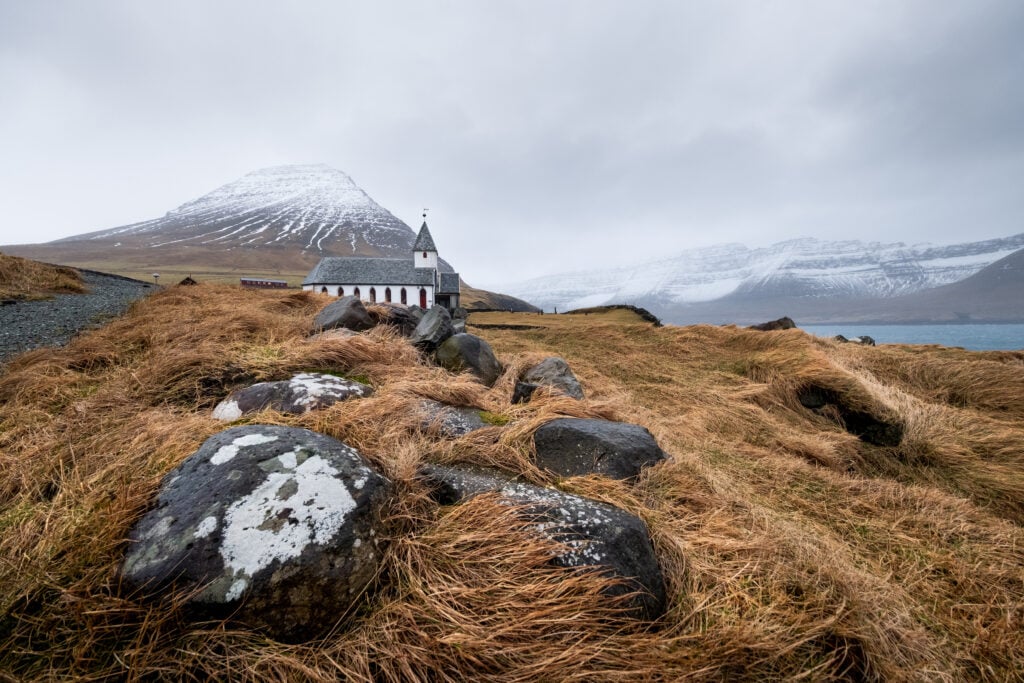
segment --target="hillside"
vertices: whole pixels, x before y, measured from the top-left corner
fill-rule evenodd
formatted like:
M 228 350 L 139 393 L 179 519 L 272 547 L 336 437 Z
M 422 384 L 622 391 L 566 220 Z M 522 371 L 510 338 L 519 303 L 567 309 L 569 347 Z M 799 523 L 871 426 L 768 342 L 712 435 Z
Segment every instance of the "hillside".
M 623 310 L 583 315 L 472 313 L 468 325 L 489 340 L 507 367 L 492 389 L 424 363 L 406 340 L 379 328 L 352 337 L 308 338 L 313 316 L 324 303 L 318 296 L 203 285 L 158 292 L 106 327 L 78 337 L 65 348 L 35 350 L 12 360 L 0 374 L 0 605 L 0 677 L 13 679 L 454 680 L 1014 680 L 1024 668 L 1024 453 L 1024 354 L 922 347 L 841 345 L 794 330 L 766 333 L 728 327 L 655 328 Z M 223 426 L 210 411 L 233 387 L 313 369 L 359 377 L 375 386 L 374 396 L 300 416 L 268 412 L 241 421 L 306 427 L 350 443 L 394 482 L 398 493 L 388 504 L 381 589 L 321 642 L 285 645 L 235 624 L 188 623 L 175 599 L 152 603 L 120 590 L 116 576 L 130 526 L 150 507 L 161 478 Z M 600 602 L 602 579 L 545 564 L 528 530 L 510 530 L 499 508 L 485 499 L 448 508 L 432 502 L 414 472 L 422 461 L 485 464 L 614 504 L 645 519 L 669 585 L 670 606 L 654 624 L 639 623 Z M 527 464 L 532 434 L 541 423 L 563 415 L 631 421 L 647 426 L 673 459 L 644 472 L 633 485 L 594 476 L 555 480 Z M 509 401 L 519 372 L 552 352 L 567 358 L 587 393 L 584 401 L 542 395 L 521 406 Z M 485 409 L 493 426 L 451 441 L 421 431 L 415 407 L 424 398 Z M 845 431 L 865 415 L 902 426 L 897 445 L 875 446 Z M 817 411 L 803 406 L 823 397 L 832 402 Z
M 46 298 L 59 293 L 80 293 L 86 290 L 79 273 L 71 268 L 35 262 L 31 260 L 0 253 L 0 300 L 29 300 Z

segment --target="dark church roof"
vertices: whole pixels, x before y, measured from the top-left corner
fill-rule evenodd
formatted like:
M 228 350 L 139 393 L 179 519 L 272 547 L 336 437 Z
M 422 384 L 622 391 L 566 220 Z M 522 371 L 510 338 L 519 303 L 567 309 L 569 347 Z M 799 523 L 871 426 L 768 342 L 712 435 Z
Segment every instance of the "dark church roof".
M 438 290 L 438 294 L 458 294 L 460 290 L 459 276 L 458 273 L 440 273 L 440 282 Z
M 433 268 L 415 268 L 413 259 L 379 258 L 324 257 L 303 281 L 303 285 L 337 284 L 366 285 L 378 284 L 387 285 L 434 285 L 434 272 Z
M 424 222 L 421 227 L 415 243 L 413 247 L 413 252 L 432 251 L 436 252 L 437 249 L 425 221 Z

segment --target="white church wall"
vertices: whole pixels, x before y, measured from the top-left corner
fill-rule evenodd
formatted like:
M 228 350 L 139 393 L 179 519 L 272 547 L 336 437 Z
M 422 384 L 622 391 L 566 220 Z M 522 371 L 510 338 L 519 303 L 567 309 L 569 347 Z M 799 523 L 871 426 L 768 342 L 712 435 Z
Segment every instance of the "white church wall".
M 304 285 L 302 290 L 323 293 L 323 288 L 326 287 L 328 295 L 338 297 L 338 287 L 342 287 L 344 296 L 354 295 L 357 287 L 359 291 L 359 299 L 365 303 L 371 303 L 370 291 L 373 287 L 376 292 L 376 303 L 385 303 L 386 288 L 391 287 L 391 303 L 401 303 L 401 285 L 373 284 L 345 285 L 327 284 L 319 284 L 315 285 Z M 405 285 L 407 296 L 407 305 L 420 305 L 420 287 L 413 285 Z M 426 309 L 434 305 L 435 294 L 433 285 L 422 286 L 426 291 Z
M 434 251 L 418 251 L 414 253 L 414 268 L 429 268 L 436 269 L 438 266 L 438 254 Z

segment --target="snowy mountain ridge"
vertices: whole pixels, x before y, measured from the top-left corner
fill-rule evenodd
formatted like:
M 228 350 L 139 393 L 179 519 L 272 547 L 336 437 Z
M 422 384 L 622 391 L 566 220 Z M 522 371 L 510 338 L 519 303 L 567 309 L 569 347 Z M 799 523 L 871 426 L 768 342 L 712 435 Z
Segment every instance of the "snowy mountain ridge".
M 242 248 L 287 246 L 323 255 L 402 255 L 411 248 L 415 235 L 411 228 L 375 202 L 344 173 L 323 164 L 270 167 L 255 171 L 168 212 L 161 218 L 64 239 L 57 242 L 118 240 L 121 244 L 158 248 L 170 245 Z
M 813 238 L 798 238 L 755 249 L 739 244 L 726 244 L 686 251 L 676 256 L 631 266 L 557 274 L 504 285 L 503 290 L 549 310 L 555 307 L 562 310 L 613 303 L 656 303 L 674 305 L 714 301 L 726 298 L 804 297 L 811 298 L 888 298 L 960 281 L 999 259 L 1024 247 L 1024 233 L 1010 237 L 949 245 L 866 242 L 858 240 L 826 241 Z

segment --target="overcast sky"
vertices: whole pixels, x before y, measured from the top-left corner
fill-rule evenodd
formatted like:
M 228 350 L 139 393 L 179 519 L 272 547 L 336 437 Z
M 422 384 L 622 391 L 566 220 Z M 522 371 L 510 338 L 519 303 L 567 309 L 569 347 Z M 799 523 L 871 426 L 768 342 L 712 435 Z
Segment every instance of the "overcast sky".
M 604 2 L 547 0 L 532 2 L 260 2 L 0 1 L 0 244 L 39 242 L 152 218 L 259 167 L 321 161 L 344 171 L 384 207 L 415 227 L 425 205 L 440 251 L 477 287 L 548 273 L 666 256 L 690 248 L 736 240 L 754 247 L 797 236 L 945 243 L 1024 233 L 1024 3 L 1017 0 Z

